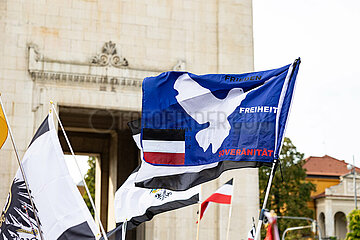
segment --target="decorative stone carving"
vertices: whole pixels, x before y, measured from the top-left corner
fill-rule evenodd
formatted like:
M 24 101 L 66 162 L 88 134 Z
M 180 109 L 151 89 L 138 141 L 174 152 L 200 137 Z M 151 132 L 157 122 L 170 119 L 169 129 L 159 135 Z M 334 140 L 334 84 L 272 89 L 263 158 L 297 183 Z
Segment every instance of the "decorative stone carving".
M 118 55 L 115 43 L 109 41 L 103 45 L 101 54 L 93 57 L 91 63 L 85 63 L 50 59 L 41 55 L 36 44 L 28 44 L 29 56 L 28 68 L 31 77 L 34 82 L 44 82 L 52 84 L 73 85 L 80 85 L 84 87 L 92 87 L 96 86 L 100 91 L 109 91 L 116 92 L 118 87 L 137 88 L 137 89 L 141 88 L 142 82 L 145 77 L 154 76 L 159 75 L 163 70 L 158 71 L 154 70 L 136 69 L 128 67 L 128 63 L 126 59 Z M 185 61 L 179 60 L 172 70 L 181 71 L 185 71 Z
M 185 61 L 181 60 L 178 60 L 177 64 L 173 67 L 173 70 L 176 71 L 184 71 L 186 67 L 186 65 Z
M 110 41 L 105 43 L 102 49 L 102 53 L 97 55 L 92 58 L 91 63 L 96 65 L 105 66 L 112 65 L 110 66 L 119 67 L 125 67 L 129 65 L 127 60 L 117 54 L 116 45 L 116 44 Z
M 34 82 L 40 82 L 53 84 L 70 85 L 79 85 L 85 87 L 96 87 L 101 91 L 109 91 L 116 92 L 119 87 L 135 88 L 137 89 L 141 88 L 142 82 L 145 77 L 158 75 L 163 71 L 158 71 L 139 69 L 134 69 L 126 67 L 128 64 L 125 58 L 120 57 L 117 52 L 115 43 L 109 42 L 105 43 L 101 53 L 93 58 L 92 63 L 83 63 L 68 61 L 50 59 L 41 55 L 36 44 L 28 44 L 29 56 L 28 68 L 31 77 Z
M 28 44 L 28 46 L 29 50 L 30 48 L 34 51 L 30 52 L 29 53 L 29 58 L 31 57 L 35 59 L 35 61 L 39 61 L 42 60 L 43 57 L 42 56 L 40 53 L 38 46 L 35 44 L 32 43 Z M 32 54 L 30 57 L 31 52 Z
M 31 78 L 35 81 L 47 82 L 60 83 L 73 83 L 96 84 L 118 86 L 141 87 L 142 81 L 143 79 L 130 78 L 118 77 L 113 77 L 90 75 L 84 75 L 73 73 L 68 73 L 70 74 L 64 73 L 48 72 L 40 71 L 30 71 Z

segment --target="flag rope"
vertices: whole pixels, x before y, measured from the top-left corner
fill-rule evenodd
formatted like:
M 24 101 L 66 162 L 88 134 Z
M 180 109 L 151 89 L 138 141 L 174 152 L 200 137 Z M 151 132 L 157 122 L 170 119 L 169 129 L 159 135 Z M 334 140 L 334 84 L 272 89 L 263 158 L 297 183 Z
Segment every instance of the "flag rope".
M 101 231 L 102 234 L 105 240 L 108 240 L 107 236 L 102 223 L 100 219 L 99 215 L 96 208 L 89 190 L 84 178 L 84 175 L 83 175 L 81 170 L 74 152 L 66 133 L 58 114 L 54 104 L 53 101 L 50 101 L 50 103 L 54 112 L 56 116 L 63 133 L 68 146 L 73 157 L 77 166 L 79 172 L 81 176 L 88 196 L 92 206 L 96 218 L 99 223 Z
M 20 169 L 22 176 L 24 180 L 28 195 L 30 200 L 31 206 L 33 208 L 34 212 L 35 219 L 39 230 L 39 233 L 41 240 L 44 240 L 40 224 L 35 207 L 32 196 L 31 195 L 28 183 L 19 155 L 18 151 L 13 135 L 10 124 L 9 123 L 5 109 L 1 98 L 1 93 L 0 96 L 0 104 L 4 114 L 5 120 L 7 124 L 10 137 L 15 153 Z M 36 233 L 35 236 L 36 238 Z

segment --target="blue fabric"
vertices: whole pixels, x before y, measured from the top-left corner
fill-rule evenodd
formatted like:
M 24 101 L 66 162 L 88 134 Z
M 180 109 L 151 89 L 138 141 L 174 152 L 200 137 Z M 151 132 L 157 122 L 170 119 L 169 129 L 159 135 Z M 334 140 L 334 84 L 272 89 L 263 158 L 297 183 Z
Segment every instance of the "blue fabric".
M 257 161 L 270 163 L 278 156 L 287 120 L 300 61 L 294 62 L 291 76 L 285 96 L 278 124 L 278 140 L 276 144 L 276 115 L 273 110 L 278 107 L 280 96 L 290 65 L 272 70 L 242 74 L 218 74 L 198 75 L 187 73 L 191 78 L 202 87 L 210 90 L 214 97 L 218 99 L 225 99 L 232 88 L 242 88 L 247 95 L 241 103 L 227 118 L 231 128 L 229 133 L 215 153 L 212 152 L 212 146 L 208 147 L 206 151 L 201 147 L 195 137 L 198 132 L 209 127 L 209 123 L 200 124 L 184 110 L 175 97 L 180 93 L 174 88 L 175 81 L 186 72 L 166 72 L 154 77 L 145 78 L 143 82 L 142 128 L 163 129 L 185 129 L 185 166 L 203 165 L 226 160 L 235 161 Z M 277 151 L 275 152 L 275 144 Z

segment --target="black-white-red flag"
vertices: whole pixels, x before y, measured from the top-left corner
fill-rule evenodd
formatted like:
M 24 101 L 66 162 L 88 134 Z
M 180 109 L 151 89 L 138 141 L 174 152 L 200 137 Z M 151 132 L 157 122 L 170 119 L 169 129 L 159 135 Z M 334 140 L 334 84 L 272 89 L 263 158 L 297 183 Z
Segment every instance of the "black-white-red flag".
M 129 230 L 133 229 L 142 223 L 151 220 L 155 215 L 174 210 L 195 204 L 199 202 L 199 198 L 200 186 L 196 186 L 185 191 L 173 191 L 166 189 L 149 189 L 137 187 L 135 185 L 135 179 L 141 166 L 141 164 L 128 178 L 118 190 L 116 191 L 114 204 L 115 208 L 115 219 L 118 227 L 107 234 L 108 239 L 125 240 L 124 234 L 125 230 Z M 154 157 L 169 154 L 169 158 L 177 157 L 181 158 L 179 148 L 181 151 L 181 138 L 175 132 L 167 131 L 155 131 L 147 140 L 143 141 L 145 150 Z M 134 140 L 140 151 L 141 156 L 146 153 L 142 151 L 140 143 L 140 121 L 134 121 L 129 123 L 129 126 L 132 131 Z M 165 143 L 165 139 L 171 139 L 172 143 Z M 162 146 L 157 148 L 153 148 L 154 145 Z M 167 153 L 162 150 L 170 149 Z M 175 134 L 172 136 L 167 134 L 169 133 Z
M 233 193 L 233 179 L 231 179 L 222 186 L 214 193 L 209 197 L 201 204 L 200 219 L 201 220 L 205 212 L 208 207 L 210 202 L 218 203 L 223 204 L 231 204 L 232 197 Z

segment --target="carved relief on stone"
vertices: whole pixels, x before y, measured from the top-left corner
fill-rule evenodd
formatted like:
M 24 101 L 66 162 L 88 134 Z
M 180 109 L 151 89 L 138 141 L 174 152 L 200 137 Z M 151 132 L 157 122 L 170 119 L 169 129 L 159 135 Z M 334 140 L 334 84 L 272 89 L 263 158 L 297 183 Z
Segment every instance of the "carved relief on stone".
M 131 68 L 124 68 L 129 65 L 126 59 L 117 54 L 116 44 L 110 41 L 105 43 L 100 54 L 97 55 L 92 58 L 91 62 L 77 62 L 53 59 L 48 58 L 42 55 L 35 44 L 28 44 L 29 57 L 28 68 L 29 73 L 33 81 L 51 83 L 65 85 L 73 84 L 85 87 L 92 87 L 97 85 L 101 91 L 109 91 L 116 92 L 118 88 L 140 89 L 144 78 L 146 77 L 158 75 L 165 70 L 151 70 Z M 172 70 L 185 71 L 185 61 L 179 60 Z M 113 66 L 113 68 L 107 68 L 107 66 Z
M 104 66 L 125 67 L 129 65 L 127 60 L 119 55 L 117 54 L 116 45 L 116 44 L 110 41 L 105 43 L 102 49 L 102 53 L 99 54 L 93 57 L 91 61 L 92 64 L 103 66 Z
M 176 64 L 173 68 L 174 71 L 184 71 L 186 67 L 186 65 L 185 61 L 181 60 L 178 60 Z

